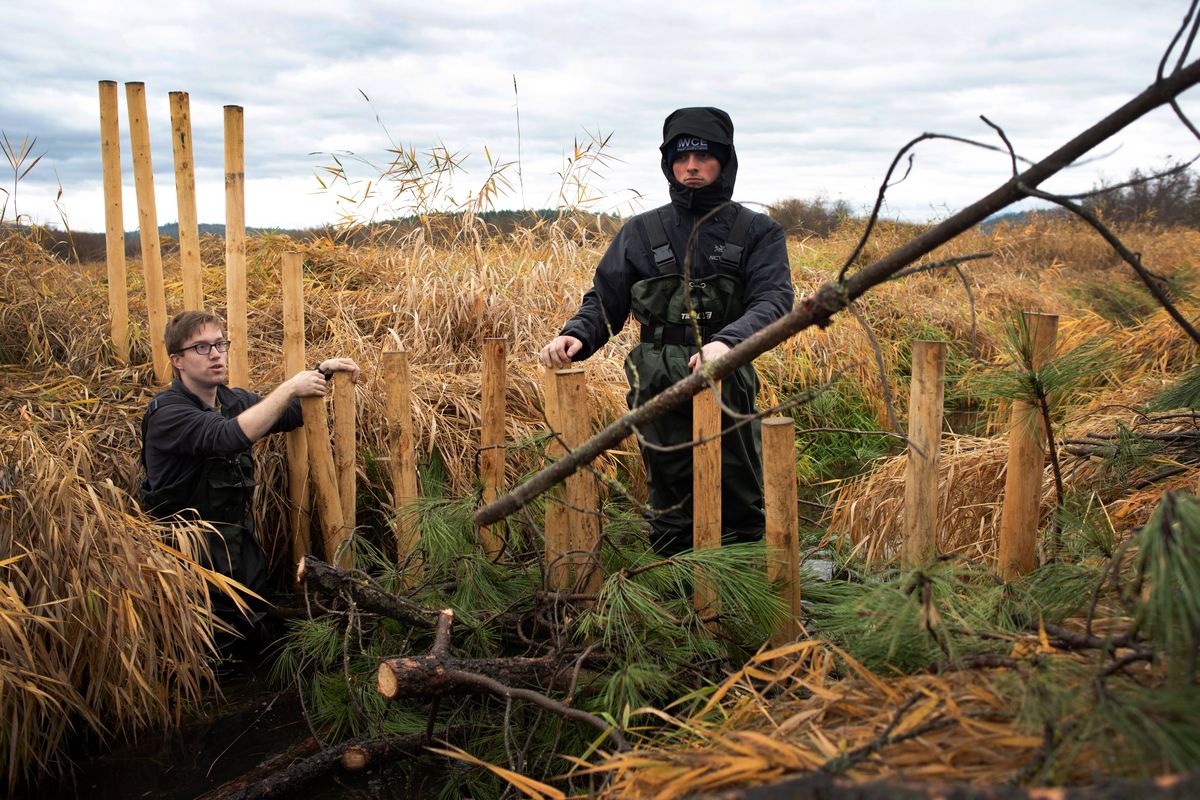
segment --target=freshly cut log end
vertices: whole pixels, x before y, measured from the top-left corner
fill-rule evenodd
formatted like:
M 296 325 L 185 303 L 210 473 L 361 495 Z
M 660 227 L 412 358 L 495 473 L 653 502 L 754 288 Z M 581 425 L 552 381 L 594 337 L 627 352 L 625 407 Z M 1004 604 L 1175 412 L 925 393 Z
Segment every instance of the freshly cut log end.
M 377 674 L 377 688 L 379 693 L 386 698 L 393 699 L 397 696 L 398 690 L 398 682 L 396 676 L 389 663 L 385 661 L 380 664 Z
M 341 757 L 341 764 L 344 769 L 357 772 L 363 770 L 370 762 L 370 754 L 363 748 L 359 746 L 349 746 L 343 753 Z

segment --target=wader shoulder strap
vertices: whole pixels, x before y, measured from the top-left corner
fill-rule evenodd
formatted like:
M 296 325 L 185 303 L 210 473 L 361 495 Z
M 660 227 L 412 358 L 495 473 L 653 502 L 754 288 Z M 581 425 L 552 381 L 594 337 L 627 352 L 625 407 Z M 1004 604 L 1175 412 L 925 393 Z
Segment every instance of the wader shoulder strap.
M 662 209 L 654 209 L 640 216 L 649 239 L 656 268 L 659 274 L 668 274 L 676 272 L 676 268 L 678 263 L 669 240 L 661 217 Z
M 731 229 L 720 257 L 723 266 L 736 269 L 740 267 L 750 227 L 757 213 L 739 204 L 737 215 Z

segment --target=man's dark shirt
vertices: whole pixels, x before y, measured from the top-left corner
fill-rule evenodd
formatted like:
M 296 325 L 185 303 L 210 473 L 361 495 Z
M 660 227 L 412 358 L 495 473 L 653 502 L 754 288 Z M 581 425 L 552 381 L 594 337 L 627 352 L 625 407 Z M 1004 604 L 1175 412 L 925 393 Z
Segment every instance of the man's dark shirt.
M 248 450 L 253 446 L 235 419 L 241 412 L 260 401 L 260 396 L 248 390 L 223 386 L 217 388 L 218 413 L 185 387 L 177 377 L 168 388 L 154 397 L 148 406 L 143 449 L 149 489 L 153 491 L 185 481 L 194 481 L 205 459 L 211 456 L 231 456 Z M 268 433 L 291 431 L 303 424 L 300 402 L 294 398 Z

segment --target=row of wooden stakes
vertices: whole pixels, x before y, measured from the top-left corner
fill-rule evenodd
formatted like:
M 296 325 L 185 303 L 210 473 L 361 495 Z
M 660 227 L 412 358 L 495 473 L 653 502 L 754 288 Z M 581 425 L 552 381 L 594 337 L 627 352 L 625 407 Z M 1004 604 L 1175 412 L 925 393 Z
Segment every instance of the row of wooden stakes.
M 142 82 L 128 82 L 125 87 L 147 308 L 148 326 L 155 378 L 162 385 L 173 377 L 163 338 L 167 317 L 145 88 Z M 230 378 L 233 385 L 248 386 L 248 345 L 244 171 L 244 114 L 241 106 L 224 106 L 224 159 L 225 163 L 227 334 L 231 341 Z M 115 354 L 124 363 L 130 357 L 127 273 L 125 255 L 118 92 L 115 81 L 99 81 L 100 131 L 106 231 L 106 254 L 110 316 L 110 335 Z M 185 91 L 169 92 L 182 276 L 182 297 L 185 310 L 204 308 L 189 97 Z

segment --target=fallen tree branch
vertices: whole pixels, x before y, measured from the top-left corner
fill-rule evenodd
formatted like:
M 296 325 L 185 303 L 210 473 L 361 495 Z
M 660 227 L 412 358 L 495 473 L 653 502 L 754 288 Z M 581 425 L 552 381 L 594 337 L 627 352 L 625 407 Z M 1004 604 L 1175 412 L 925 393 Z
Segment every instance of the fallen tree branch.
M 523 699 L 560 716 L 587 724 L 609 735 L 618 749 L 628 750 L 628 743 L 618 729 L 593 714 L 567 705 L 534 690 L 511 687 L 510 683 L 553 685 L 557 679 L 562 666 L 558 658 L 503 657 L 487 659 L 455 658 L 449 650 L 454 614 L 452 610 L 446 609 L 440 612 L 434 644 L 425 656 L 391 658 L 381 662 L 377 674 L 377 687 L 380 694 L 389 699 L 409 697 L 439 697 L 449 694 L 490 693 L 509 699 Z
M 295 748 L 266 762 L 260 767 L 204 796 L 203 800 L 255 800 L 289 795 L 305 784 L 331 771 L 339 765 L 351 771 L 358 771 L 367 764 L 420 753 L 430 741 L 423 733 L 398 736 L 356 738 L 299 760 L 292 758 Z M 460 740 L 471 731 L 468 726 L 456 726 L 443 732 L 442 738 Z
M 1155 109 L 1170 104 L 1180 94 L 1200 81 L 1200 62 L 1194 62 L 1151 84 L 1147 89 L 1043 159 L 1007 181 L 992 192 L 877 261 L 847 276 L 843 282 L 828 282 L 804 299 L 789 313 L 747 338 L 733 349 L 614 422 L 562 458 L 474 514 L 475 524 L 491 525 L 518 510 L 633 433 L 634 428 L 689 400 L 712 380 L 719 380 L 788 338 L 812 326 L 826 327 L 834 316 L 856 298 L 995 213 L 1027 196 L 1028 190 L 1039 185 L 1118 132 Z
M 384 590 L 360 574 L 344 571 L 310 556 L 306 556 L 300 561 L 297 572 L 297 581 L 313 588 L 320 589 L 334 595 L 345 593 L 352 597 L 361 611 L 383 615 L 417 627 L 433 628 L 438 620 L 438 610 L 424 607 Z

